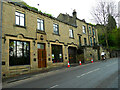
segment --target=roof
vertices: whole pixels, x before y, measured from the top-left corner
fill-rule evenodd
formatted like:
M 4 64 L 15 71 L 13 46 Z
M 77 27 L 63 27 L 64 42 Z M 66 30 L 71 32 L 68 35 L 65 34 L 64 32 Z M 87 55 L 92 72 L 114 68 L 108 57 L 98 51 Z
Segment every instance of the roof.
M 58 21 L 71 26 L 76 27 L 75 25 L 72 25 L 66 22 L 60 20 L 52 16 L 50 16 L 46 14 L 36 10 L 28 7 L 17 2 L 7 2 L 12 4 L 14 4 L 12 5 L 18 6 L 25 9 L 33 12 L 36 13 L 40 14 L 47 17 Z

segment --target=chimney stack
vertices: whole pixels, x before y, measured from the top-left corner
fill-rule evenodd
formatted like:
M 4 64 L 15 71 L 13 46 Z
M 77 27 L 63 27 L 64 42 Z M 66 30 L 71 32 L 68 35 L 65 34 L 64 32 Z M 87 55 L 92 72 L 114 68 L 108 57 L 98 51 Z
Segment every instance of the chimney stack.
M 73 11 L 73 17 L 76 18 L 77 18 L 77 13 L 75 9 Z

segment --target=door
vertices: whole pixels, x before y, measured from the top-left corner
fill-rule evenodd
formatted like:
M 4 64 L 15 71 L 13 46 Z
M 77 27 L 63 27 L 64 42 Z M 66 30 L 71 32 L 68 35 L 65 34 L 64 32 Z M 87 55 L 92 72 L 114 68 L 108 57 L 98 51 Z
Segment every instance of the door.
M 72 63 L 76 63 L 76 48 L 74 47 L 70 47 L 68 48 L 69 60 L 70 65 Z
M 46 55 L 45 44 L 38 44 L 38 68 L 41 68 L 46 67 Z

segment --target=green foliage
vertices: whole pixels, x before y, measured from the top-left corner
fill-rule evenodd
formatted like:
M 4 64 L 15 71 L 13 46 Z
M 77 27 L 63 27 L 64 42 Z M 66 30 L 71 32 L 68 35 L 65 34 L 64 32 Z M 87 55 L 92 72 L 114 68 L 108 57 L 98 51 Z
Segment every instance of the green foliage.
M 113 31 L 109 33 L 108 36 L 108 40 L 109 48 L 113 50 L 120 49 L 120 30 L 116 28 L 112 30 Z
M 105 46 L 106 46 L 105 38 L 105 34 L 100 34 L 102 35 L 98 35 L 99 44 Z
M 116 28 L 117 26 L 116 27 L 116 22 L 113 16 L 109 15 L 108 18 L 108 23 L 106 27 L 107 28 L 107 32 L 109 32 Z
M 34 7 L 29 6 L 29 5 L 22 0 L 11 0 L 11 1 L 16 3 L 27 7 L 33 10 L 38 11 L 38 9 Z
M 95 24 L 88 23 L 91 24 L 89 25 L 95 26 Z
M 117 29 L 116 22 L 114 18 L 112 17 L 114 16 L 109 15 L 108 20 L 108 24 L 106 26 L 100 25 L 96 25 L 96 27 L 98 31 L 98 36 L 99 42 L 101 45 L 106 46 L 106 38 L 105 40 L 106 34 L 107 36 L 107 38 L 109 49 L 113 50 L 120 49 L 120 28 Z M 102 31 L 105 30 L 106 30 L 106 31 Z M 107 34 L 105 33 L 107 32 Z
M 51 17 L 52 17 L 52 15 L 47 13 L 42 13 Z
M 47 13 L 43 13 L 41 10 L 39 11 L 38 10 L 37 8 L 33 7 L 30 6 L 23 1 L 21 0 L 12 0 L 12 1 L 17 3 L 18 4 L 24 5 L 25 6 L 33 10 L 34 10 L 44 14 L 50 17 L 52 17 L 52 15 Z

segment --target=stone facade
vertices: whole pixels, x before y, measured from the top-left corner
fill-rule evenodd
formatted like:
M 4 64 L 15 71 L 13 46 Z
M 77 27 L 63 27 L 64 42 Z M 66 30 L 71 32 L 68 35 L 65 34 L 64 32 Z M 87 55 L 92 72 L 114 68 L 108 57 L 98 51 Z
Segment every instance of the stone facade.
M 71 19 L 69 24 L 69 20 L 66 22 L 59 19 L 61 19 L 60 17 L 58 18 L 51 17 L 42 13 L 26 8 L 28 7 L 19 6 L 13 3 L 4 2 L 3 5 L 3 11 L 2 9 L 3 15 L 2 19 L 3 17 L 2 26 L 3 24 L 2 31 L 2 73 L 4 77 L 2 78 L 9 76 L 19 74 L 27 73 L 32 72 L 43 69 L 44 68 L 38 68 L 38 61 L 39 63 L 38 56 L 39 56 L 38 49 L 38 44 L 44 44 L 46 55 L 45 59 L 46 61 L 46 68 L 59 66 L 62 65 L 67 65 L 67 62 L 71 59 L 69 58 L 73 58 L 76 63 L 78 58 L 74 58 L 77 57 L 70 51 L 72 50 L 76 52 L 77 49 L 80 48 L 80 41 L 81 41 L 81 47 L 84 46 L 84 58 L 82 58 L 86 61 L 91 59 L 90 54 L 95 55 L 93 56 L 94 60 L 98 60 L 97 49 L 93 49 L 93 46 L 97 45 L 98 41 L 97 31 L 94 26 L 91 25 L 87 23 L 83 20 L 78 19 L 76 13 L 73 12 L 73 16 L 74 17 L 70 16 Z M 30 47 L 29 48 L 30 64 L 26 65 L 16 65 L 10 66 L 10 41 L 12 40 L 16 42 L 19 41 L 23 43 L 24 43 L 28 42 Z M 52 48 L 54 45 L 62 47 L 61 52 L 59 58 L 63 57 L 62 58 L 63 62 L 59 62 L 53 63 L 53 55 Z M 24 19 L 25 25 L 26 26 L 22 26 L 16 25 L 16 21 L 15 14 L 16 11 L 23 13 L 25 16 L 25 21 Z M 37 30 L 37 19 L 45 20 L 44 21 L 44 31 L 41 31 Z M 55 34 L 53 31 L 53 24 L 58 25 L 59 29 L 59 34 Z M 71 38 L 69 37 L 70 31 L 69 32 L 70 29 L 73 30 L 73 37 Z M 86 33 L 83 33 L 83 26 L 84 24 L 85 28 Z M 91 46 L 90 40 L 90 36 L 92 39 L 92 44 Z M 91 33 L 89 33 L 89 26 L 91 29 Z M 93 35 L 93 30 L 94 28 L 95 35 Z M 85 46 L 85 42 L 84 38 L 86 38 L 86 44 Z M 69 19 L 69 15 L 67 18 Z M 80 39 L 81 36 L 81 40 L 78 40 Z M 95 43 L 94 41 L 95 38 Z M 23 53 L 25 52 L 20 52 Z

